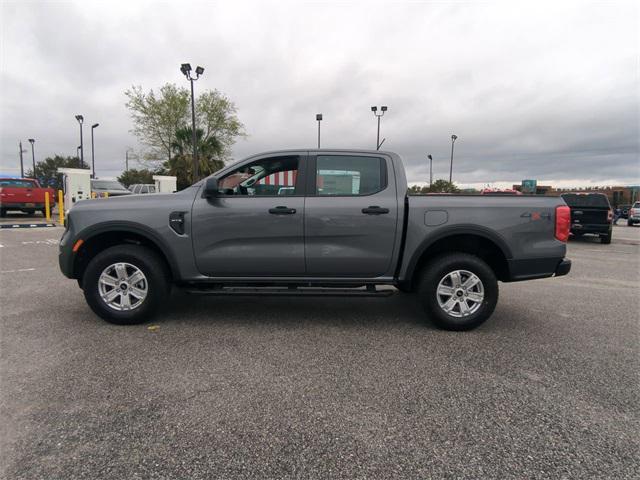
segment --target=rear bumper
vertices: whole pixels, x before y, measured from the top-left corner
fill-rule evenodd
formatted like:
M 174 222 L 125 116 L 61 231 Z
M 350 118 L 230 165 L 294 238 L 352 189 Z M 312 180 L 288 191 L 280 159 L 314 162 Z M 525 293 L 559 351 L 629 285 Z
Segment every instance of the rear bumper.
M 534 258 L 536 259 L 514 260 L 508 260 L 509 276 L 505 281 L 510 282 L 521 281 L 567 275 L 570 271 L 571 267 L 571 260 L 564 258 Z
M 605 224 L 571 224 L 571 233 L 588 233 L 607 234 L 611 231 L 612 225 L 609 223 Z
M 28 210 L 33 209 L 37 210 L 45 208 L 45 204 L 37 202 L 4 202 L 4 201 L 0 204 L 0 208 L 7 210 Z

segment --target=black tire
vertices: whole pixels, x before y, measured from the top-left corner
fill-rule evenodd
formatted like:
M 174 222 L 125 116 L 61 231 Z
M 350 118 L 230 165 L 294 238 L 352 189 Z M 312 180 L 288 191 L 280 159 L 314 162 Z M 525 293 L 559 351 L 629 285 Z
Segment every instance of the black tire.
M 7 210 L 5 209 L 0 209 L 0 216 L 1 218 L 5 218 L 7 215 Z
M 100 252 L 89 263 L 83 275 L 82 286 L 87 303 L 96 314 L 108 322 L 121 325 L 130 325 L 142 323 L 151 319 L 168 296 L 170 292 L 169 273 L 163 260 L 154 252 L 146 247 L 135 245 L 118 245 Z M 101 298 L 99 290 L 99 279 L 103 271 L 111 265 L 122 262 L 127 263 L 134 266 L 142 272 L 146 278 L 147 295 L 138 306 L 130 310 L 121 311 L 111 307 Z
M 42 209 L 41 212 L 43 217 L 46 218 L 46 209 Z
M 632 221 L 630 220 L 628 220 L 627 223 L 628 226 L 632 226 L 634 225 Z
M 493 312 L 497 303 L 499 290 L 496 277 L 490 266 L 477 256 L 464 253 L 448 253 L 434 259 L 426 265 L 422 271 L 418 290 L 418 294 L 426 314 L 438 327 L 447 330 L 460 331 L 469 330 L 477 327 L 487 320 Z M 484 293 L 484 297 L 477 310 L 467 316 L 459 317 L 448 313 L 439 305 L 437 289 L 442 279 L 455 270 L 469 271 L 480 279 Z M 460 309 L 456 313 L 461 314 Z
M 612 233 L 611 231 L 605 236 L 600 237 L 601 243 L 604 244 L 611 244 L 612 238 Z

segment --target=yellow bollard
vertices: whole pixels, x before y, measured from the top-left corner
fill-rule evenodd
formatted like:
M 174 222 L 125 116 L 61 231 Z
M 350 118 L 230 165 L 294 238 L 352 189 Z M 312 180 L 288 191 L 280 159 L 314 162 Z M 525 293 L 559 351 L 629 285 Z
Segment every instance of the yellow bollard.
M 94 193 L 92 190 L 91 194 L 91 198 L 94 199 L 98 196 L 97 195 L 95 191 Z
M 108 192 L 104 192 L 104 198 L 109 198 L 109 194 Z
M 62 190 L 58 190 L 58 201 L 59 219 L 60 225 L 64 225 L 64 209 L 63 194 Z
M 47 222 L 51 222 L 51 213 L 50 202 L 49 193 L 47 190 L 45 193 L 45 214 Z

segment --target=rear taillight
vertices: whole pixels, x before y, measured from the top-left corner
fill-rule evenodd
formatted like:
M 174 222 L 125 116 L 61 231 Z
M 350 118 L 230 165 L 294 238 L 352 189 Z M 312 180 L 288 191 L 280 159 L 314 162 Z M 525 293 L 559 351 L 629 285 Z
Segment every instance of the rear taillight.
M 633 216 L 635 215 L 635 211 L 633 208 L 628 211 L 628 215 Z
M 565 205 L 556 207 L 555 226 L 555 238 L 565 243 L 568 239 L 570 230 L 570 208 Z
M 608 212 L 608 221 L 612 221 L 613 219 L 613 210 L 609 209 Z

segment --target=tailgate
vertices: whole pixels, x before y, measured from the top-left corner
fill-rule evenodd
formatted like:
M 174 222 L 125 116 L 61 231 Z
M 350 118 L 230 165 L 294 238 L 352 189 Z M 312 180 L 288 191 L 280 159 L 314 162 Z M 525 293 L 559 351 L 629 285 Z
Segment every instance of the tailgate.
M 609 209 L 585 208 L 571 208 L 571 224 L 605 224 L 609 223 L 608 218 Z

